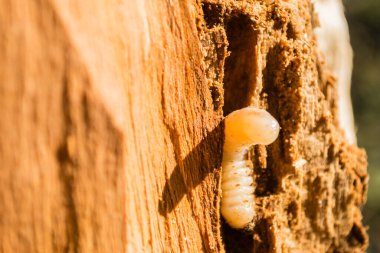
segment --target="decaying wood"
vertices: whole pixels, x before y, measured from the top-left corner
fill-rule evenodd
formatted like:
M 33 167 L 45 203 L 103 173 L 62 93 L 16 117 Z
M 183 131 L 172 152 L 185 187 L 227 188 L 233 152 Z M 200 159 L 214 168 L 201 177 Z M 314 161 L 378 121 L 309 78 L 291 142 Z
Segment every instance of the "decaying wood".
M 317 36 L 318 47 L 324 55 L 323 56 L 326 62 L 327 67 L 327 71 L 331 71 L 333 75 L 332 77 L 336 79 L 336 91 L 338 95 L 336 100 L 337 108 L 337 116 L 335 117 L 339 125 L 345 133 L 345 135 L 349 143 L 356 143 L 356 137 L 350 93 L 352 67 L 353 61 L 353 54 L 349 39 L 349 32 L 347 22 L 344 16 L 344 10 L 342 2 L 339 0 L 317 0 L 314 5 L 316 13 L 318 17 L 319 25 L 315 30 L 316 38 Z
M 314 30 L 318 23 L 310 1 L 213 1 L 103 1 L 13 0 L 0 2 L 0 252 L 301 252 L 364 252 L 368 239 L 361 222 L 360 206 L 364 203 L 367 185 L 366 158 L 364 151 L 349 143 L 336 117 L 338 91 L 335 80 L 326 67 L 316 44 Z M 219 212 L 219 189 L 223 136 L 223 115 L 249 104 L 267 109 L 279 122 L 282 128 L 279 139 L 269 147 L 258 146 L 251 150 L 251 158 L 255 166 L 256 196 L 256 214 L 254 231 L 239 231 L 230 229 L 221 218 Z

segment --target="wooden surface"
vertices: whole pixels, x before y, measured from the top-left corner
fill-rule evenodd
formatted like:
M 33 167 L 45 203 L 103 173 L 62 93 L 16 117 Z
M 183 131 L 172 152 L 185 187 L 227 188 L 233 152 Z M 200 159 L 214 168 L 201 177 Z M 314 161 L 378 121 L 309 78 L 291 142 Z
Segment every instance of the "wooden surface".
M 336 86 L 318 53 L 313 32 L 316 24 L 312 6 L 308 1 L 179 1 L 117 1 L 1 0 L 0 9 L 0 252 L 304 252 L 313 249 L 317 252 L 363 252 L 367 243 L 366 233 L 361 223 L 360 207 L 365 200 L 367 182 L 365 153 L 354 145 L 349 145 L 336 121 Z M 230 230 L 219 215 L 219 187 L 223 138 L 223 114 L 250 104 L 267 109 L 276 117 L 282 128 L 279 140 L 267 148 L 256 146 L 251 153 L 255 165 L 256 197 L 256 218 L 253 233 Z

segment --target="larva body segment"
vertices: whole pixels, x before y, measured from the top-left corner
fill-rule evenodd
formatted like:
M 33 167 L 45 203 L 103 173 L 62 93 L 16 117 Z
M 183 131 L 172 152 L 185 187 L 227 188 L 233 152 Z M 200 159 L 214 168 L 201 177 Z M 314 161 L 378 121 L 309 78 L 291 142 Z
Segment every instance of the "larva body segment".
M 273 142 L 278 136 L 280 127 L 276 119 L 271 116 L 266 110 L 259 109 L 252 107 L 247 107 L 233 112 L 225 118 L 225 140 L 223 149 L 222 172 L 222 188 L 221 211 L 224 218 L 231 227 L 239 229 L 247 226 L 252 220 L 254 216 L 254 190 L 252 174 L 253 170 L 250 165 L 249 161 L 246 160 L 246 155 L 250 146 L 258 144 L 267 145 Z

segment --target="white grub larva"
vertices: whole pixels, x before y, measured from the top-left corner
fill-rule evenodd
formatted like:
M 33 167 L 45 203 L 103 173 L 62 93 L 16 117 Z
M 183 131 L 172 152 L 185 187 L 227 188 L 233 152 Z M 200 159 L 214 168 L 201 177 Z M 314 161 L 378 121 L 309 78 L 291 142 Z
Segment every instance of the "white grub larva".
M 221 211 L 223 216 L 229 225 L 234 228 L 241 229 L 247 226 L 252 220 L 254 216 L 254 190 L 252 174 L 253 170 L 249 165 L 249 161 L 245 160 L 249 147 L 256 144 L 267 145 L 273 142 L 278 136 L 280 127 L 276 119 L 269 114 L 266 110 L 259 109 L 252 107 L 247 107 L 242 109 L 234 111 L 225 118 L 225 140 L 223 149 L 222 172 L 222 186 Z

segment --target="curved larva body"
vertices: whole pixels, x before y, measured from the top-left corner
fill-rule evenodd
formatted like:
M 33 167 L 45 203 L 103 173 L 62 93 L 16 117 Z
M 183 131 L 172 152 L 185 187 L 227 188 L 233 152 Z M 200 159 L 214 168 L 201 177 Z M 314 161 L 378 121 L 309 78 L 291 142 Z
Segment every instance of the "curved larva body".
M 222 172 L 222 188 L 221 211 L 223 216 L 229 225 L 234 228 L 243 228 L 251 222 L 254 216 L 254 190 L 252 173 L 253 171 L 246 159 L 246 154 L 250 146 L 257 144 L 267 145 L 273 142 L 277 138 L 280 128 L 278 123 L 267 111 L 251 107 L 247 107 L 240 110 L 234 111 L 225 118 L 225 140 L 223 149 Z

